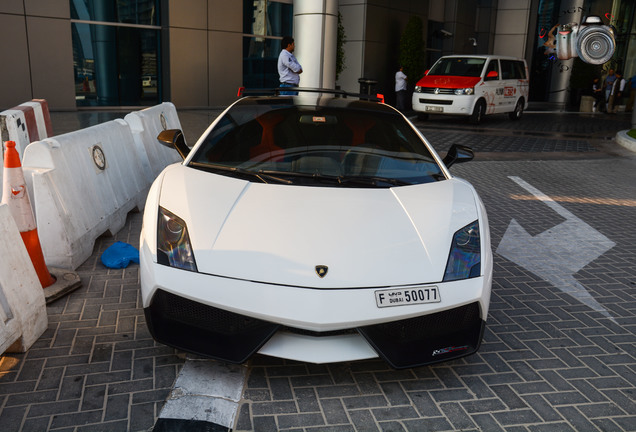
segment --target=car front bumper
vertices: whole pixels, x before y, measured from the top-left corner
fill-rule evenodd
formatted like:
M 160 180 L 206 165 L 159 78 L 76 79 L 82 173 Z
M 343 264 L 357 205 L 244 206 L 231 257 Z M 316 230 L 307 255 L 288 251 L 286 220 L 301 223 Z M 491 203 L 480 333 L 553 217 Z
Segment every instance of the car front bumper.
M 422 93 L 414 92 L 412 96 L 412 106 L 415 111 L 424 113 L 435 114 L 471 115 L 476 99 L 475 95 L 450 95 L 442 94 L 438 95 L 427 93 Z
M 303 288 L 259 283 L 180 270 L 154 263 L 142 246 L 141 274 L 143 302 L 148 329 L 157 341 L 189 352 L 234 363 L 243 363 L 256 353 L 315 363 L 322 363 L 359 360 L 380 356 L 396 369 L 413 367 L 461 357 L 475 352 L 480 344 L 488 310 L 491 282 L 490 276 L 436 284 L 443 302 L 379 308 L 376 304 L 374 292 L 385 287 L 338 289 Z

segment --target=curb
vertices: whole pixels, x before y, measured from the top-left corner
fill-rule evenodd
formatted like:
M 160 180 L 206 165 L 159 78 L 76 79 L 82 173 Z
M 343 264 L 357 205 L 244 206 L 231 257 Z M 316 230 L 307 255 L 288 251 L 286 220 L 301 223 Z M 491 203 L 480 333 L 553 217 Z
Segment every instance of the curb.
M 636 152 L 636 139 L 632 138 L 631 137 L 627 135 L 628 130 L 623 130 L 625 131 L 619 131 L 616 135 L 616 139 L 617 143 L 624 147 L 633 152 Z

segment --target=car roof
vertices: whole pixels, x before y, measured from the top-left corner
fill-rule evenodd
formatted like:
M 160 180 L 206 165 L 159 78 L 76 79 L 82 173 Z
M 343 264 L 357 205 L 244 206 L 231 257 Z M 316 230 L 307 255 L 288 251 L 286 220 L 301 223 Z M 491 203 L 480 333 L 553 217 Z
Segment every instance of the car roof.
M 525 59 L 510 56 L 494 55 L 472 54 L 457 54 L 453 55 L 447 55 L 440 58 L 440 59 L 447 58 L 472 58 L 493 59 L 499 59 L 510 60 L 525 61 Z

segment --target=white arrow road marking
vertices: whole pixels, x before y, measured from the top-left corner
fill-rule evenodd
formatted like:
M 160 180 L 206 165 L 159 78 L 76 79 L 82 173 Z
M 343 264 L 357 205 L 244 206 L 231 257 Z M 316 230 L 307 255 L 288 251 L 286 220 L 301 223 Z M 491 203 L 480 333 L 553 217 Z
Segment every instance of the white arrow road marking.
M 209 422 L 229 428 L 233 428 L 246 377 L 246 367 L 241 365 L 232 365 L 207 359 L 199 360 L 187 359 L 177 379 L 170 396 L 162 408 L 160 418 L 167 419 L 195 420 Z
M 565 219 L 565 221 L 533 237 L 513 218 L 496 251 L 500 255 L 540 277 L 594 310 L 615 321 L 606 309 L 594 299 L 587 289 L 574 278 L 574 274 L 616 245 L 613 242 L 534 187 L 518 177 L 510 176 L 509 178 L 525 189 Z

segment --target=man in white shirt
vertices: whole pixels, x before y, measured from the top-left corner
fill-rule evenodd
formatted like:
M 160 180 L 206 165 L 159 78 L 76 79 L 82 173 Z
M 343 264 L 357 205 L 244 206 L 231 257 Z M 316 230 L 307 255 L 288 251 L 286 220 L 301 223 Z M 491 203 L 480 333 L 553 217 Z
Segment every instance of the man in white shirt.
M 608 104 L 608 113 L 616 114 L 618 109 L 618 105 L 620 105 L 626 82 L 622 75 L 620 71 L 615 74 L 616 78 L 612 86 Z
M 403 68 L 404 67 L 400 66 L 399 71 L 396 73 L 395 78 L 396 105 L 397 109 L 402 112 L 406 110 L 407 94 L 407 76 L 403 72 Z
M 299 76 L 303 71 L 301 66 L 293 54 L 295 47 L 294 39 L 286 35 L 282 40 L 281 46 L 283 47 L 278 59 L 278 68 L 280 87 L 298 87 L 300 78 Z M 294 95 L 299 94 L 296 92 L 280 92 L 281 95 Z

